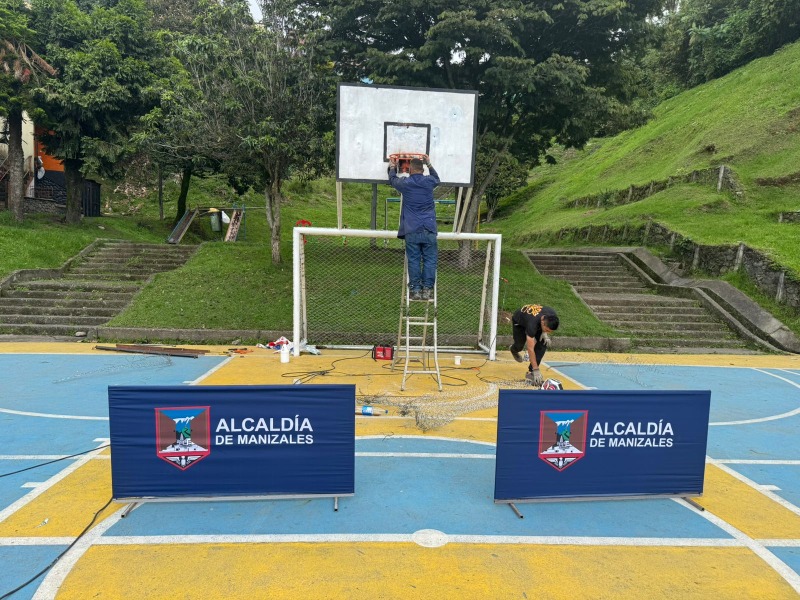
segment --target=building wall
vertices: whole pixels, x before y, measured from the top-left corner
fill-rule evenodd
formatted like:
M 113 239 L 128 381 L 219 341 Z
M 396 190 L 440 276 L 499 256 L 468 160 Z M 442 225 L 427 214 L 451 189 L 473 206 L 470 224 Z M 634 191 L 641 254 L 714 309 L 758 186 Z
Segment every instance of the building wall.
M 23 114 L 23 137 L 22 141 L 24 157 L 24 168 L 27 174 L 33 171 L 35 145 L 34 140 L 34 125 L 32 120 L 28 118 L 27 114 Z M 6 160 L 8 153 L 8 145 L 0 142 L 0 161 Z M 6 126 L 6 122 L 4 118 L 0 116 L 0 131 L 5 131 Z

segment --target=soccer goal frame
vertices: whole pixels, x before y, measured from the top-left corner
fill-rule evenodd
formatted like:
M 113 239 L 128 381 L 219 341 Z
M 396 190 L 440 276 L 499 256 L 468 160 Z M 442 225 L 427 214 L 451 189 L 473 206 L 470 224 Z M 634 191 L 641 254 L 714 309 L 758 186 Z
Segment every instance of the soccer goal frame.
M 405 292 L 403 243 L 394 231 L 306 227 L 294 227 L 293 232 L 293 323 L 294 355 L 299 356 L 302 347 L 308 344 L 329 347 L 371 348 L 376 343 L 396 341 L 388 336 L 393 330 L 396 334 L 401 311 L 401 298 Z M 439 267 L 437 275 L 440 339 L 444 337 L 439 350 L 474 350 L 487 354 L 490 360 L 495 360 L 496 348 L 502 240 L 501 234 L 439 232 Z M 309 316 L 309 303 L 327 294 L 337 296 L 339 303 L 336 307 L 326 309 L 333 321 L 346 311 L 355 312 L 363 327 L 362 335 L 356 343 L 319 341 L 315 337 L 315 315 Z M 311 265 L 323 272 L 331 287 L 311 291 L 308 284 L 309 254 L 314 261 L 322 257 L 329 261 L 327 268 Z M 448 310 L 467 298 L 469 315 L 452 319 L 451 325 L 459 329 L 460 336 L 450 335 L 454 343 L 447 342 Z M 377 313 L 393 322 L 380 339 L 372 338 L 368 325 L 372 325 Z M 335 252 L 354 253 L 343 262 L 351 261 L 351 272 L 339 271 Z M 381 297 L 372 304 L 366 296 L 381 286 Z M 454 281 L 466 288 L 453 288 Z M 341 284 L 335 290 L 331 286 Z

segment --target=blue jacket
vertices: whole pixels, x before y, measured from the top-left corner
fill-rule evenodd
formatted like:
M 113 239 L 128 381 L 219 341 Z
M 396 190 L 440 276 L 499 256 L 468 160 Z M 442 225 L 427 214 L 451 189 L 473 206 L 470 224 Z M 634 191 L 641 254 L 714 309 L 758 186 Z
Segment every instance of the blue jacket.
M 398 177 L 395 168 L 389 167 L 389 184 L 403 196 L 400 223 L 397 237 L 404 239 L 407 233 L 413 233 L 424 230 L 437 233 L 435 206 L 433 195 L 434 188 L 438 186 L 440 182 L 438 175 L 433 167 L 429 167 L 430 175 L 414 174 L 407 177 Z

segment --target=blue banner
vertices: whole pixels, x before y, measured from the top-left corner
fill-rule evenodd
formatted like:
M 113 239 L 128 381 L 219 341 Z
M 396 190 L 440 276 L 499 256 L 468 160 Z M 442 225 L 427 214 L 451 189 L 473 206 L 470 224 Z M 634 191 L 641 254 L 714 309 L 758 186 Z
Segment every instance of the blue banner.
M 292 385 L 288 386 L 217 386 L 109 387 L 109 409 L 111 444 L 112 490 L 114 498 L 142 498 L 292 495 L 345 495 L 354 493 L 355 431 L 355 385 Z
M 500 390 L 499 400 L 495 484 L 495 501 L 580 497 L 663 495 L 694 496 L 702 494 L 710 407 L 710 391 L 582 391 Z

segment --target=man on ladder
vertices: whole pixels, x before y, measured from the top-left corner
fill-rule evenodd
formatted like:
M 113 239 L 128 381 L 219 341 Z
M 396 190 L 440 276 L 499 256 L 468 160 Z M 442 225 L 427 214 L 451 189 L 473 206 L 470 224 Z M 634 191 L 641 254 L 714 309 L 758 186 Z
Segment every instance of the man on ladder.
M 390 185 L 402 195 L 402 203 L 398 238 L 405 240 L 406 257 L 408 266 L 410 300 L 432 300 L 438 259 L 437 226 L 433 190 L 439 185 L 440 180 L 427 155 L 409 160 L 408 177 L 398 177 L 398 158 L 393 155 L 390 159 L 388 174 Z M 428 165 L 429 175 L 424 175 L 424 165 Z
M 427 155 L 400 155 L 391 155 L 389 169 L 389 182 L 402 196 L 401 214 L 398 237 L 405 240 L 407 285 L 405 290 L 398 334 L 398 348 L 404 347 L 404 367 L 401 390 L 405 389 L 406 380 L 410 374 L 429 374 L 434 376 L 440 392 L 442 387 L 438 361 L 436 272 L 438 257 L 437 227 L 433 191 L 440 182 L 438 175 L 431 165 Z M 424 311 L 420 314 L 413 314 L 409 301 L 424 301 Z M 419 353 L 419 368 L 410 368 L 413 352 Z M 400 170 L 409 172 L 407 177 L 397 176 L 399 160 Z M 428 165 L 430 175 L 424 175 L 423 165 Z

